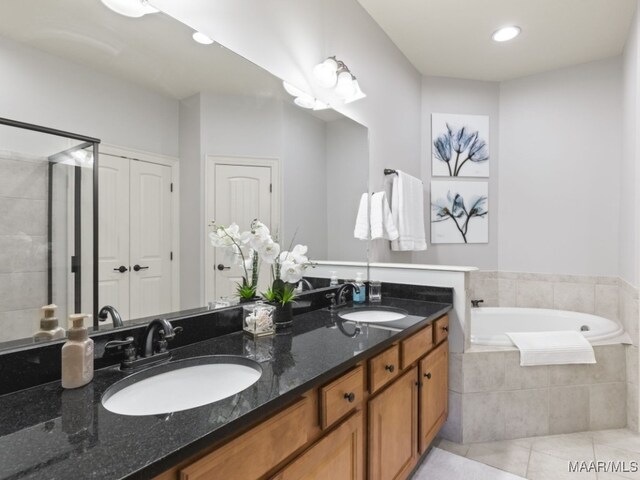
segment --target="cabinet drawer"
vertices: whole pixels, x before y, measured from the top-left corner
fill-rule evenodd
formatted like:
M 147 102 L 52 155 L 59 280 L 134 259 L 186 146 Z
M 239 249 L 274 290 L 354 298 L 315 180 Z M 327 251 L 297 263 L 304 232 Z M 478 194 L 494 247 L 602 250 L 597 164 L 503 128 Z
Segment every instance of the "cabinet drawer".
M 371 393 L 373 393 L 398 376 L 400 368 L 399 362 L 400 358 L 398 345 L 394 345 L 388 349 L 369 360 L 369 389 Z
M 330 426 L 356 408 L 362 402 L 364 394 L 364 378 L 363 367 L 359 366 L 345 374 L 336 380 L 325 386 L 320 389 L 320 413 L 321 427 L 325 429 Z
M 438 344 L 444 340 L 448 337 L 449 327 L 449 318 L 446 314 L 445 316 L 441 317 L 434 322 L 434 328 L 433 332 L 434 344 Z
M 308 397 L 304 397 L 288 408 L 254 428 L 188 466 L 181 469 L 180 474 L 180 480 L 204 480 L 215 478 L 230 480 L 236 479 L 240 480 L 260 478 L 287 458 L 310 442 L 313 434 L 309 419 L 315 416 L 314 402 Z
M 433 344 L 433 339 L 432 326 L 430 325 L 401 342 L 401 364 L 403 370 L 423 356 L 430 350 Z

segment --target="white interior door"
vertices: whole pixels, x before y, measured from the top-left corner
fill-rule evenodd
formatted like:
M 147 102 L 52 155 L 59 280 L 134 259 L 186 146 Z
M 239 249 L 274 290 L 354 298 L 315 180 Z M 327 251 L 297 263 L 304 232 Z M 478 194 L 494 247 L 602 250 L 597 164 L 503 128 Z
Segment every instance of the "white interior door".
M 106 305 L 112 305 L 119 311 L 124 320 L 130 318 L 129 292 L 130 288 L 129 237 L 129 160 L 101 153 L 99 164 L 99 295 L 99 307 Z
M 171 226 L 172 211 L 171 204 L 171 168 L 163 165 L 131 160 L 130 167 L 130 313 L 130 318 L 139 318 L 172 311 Z
M 214 218 L 217 224 L 226 225 L 237 223 L 242 231 L 249 229 L 251 222 L 257 218 L 272 230 L 272 170 L 271 166 L 236 165 L 216 163 L 214 176 L 215 180 L 214 191 Z M 215 268 L 215 297 L 228 296 L 234 296 L 236 288 L 236 283 L 242 282 L 243 270 L 229 253 L 227 249 L 214 249 L 213 255 L 214 263 L 206 268 Z M 268 284 L 268 272 L 263 271 L 260 275 L 260 289 Z M 214 248 L 207 242 L 207 248 Z

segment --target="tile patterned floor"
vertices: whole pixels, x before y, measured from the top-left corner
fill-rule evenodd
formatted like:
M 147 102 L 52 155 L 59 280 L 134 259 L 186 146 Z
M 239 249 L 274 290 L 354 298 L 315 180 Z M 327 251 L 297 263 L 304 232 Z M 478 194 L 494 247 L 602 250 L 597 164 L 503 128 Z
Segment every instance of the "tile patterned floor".
M 522 478 L 509 473 L 463 457 L 438 448 L 433 448 L 429 453 L 420 467 L 415 473 L 411 480 L 522 480 Z
M 462 445 L 443 440 L 437 440 L 435 446 L 441 449 L 466 458 L 530 480 L 607 480 L 640 479 L 640 471 L 632 472 L 633 461 L 640 468 L 640 435 L 626 429 L 610 430 L 518 439 L 513 440 Z M 593 472 L 573 473 L 568 470 L 569 461 L 602 462 L 626 462 L 627 471 L 609 472 Z M 414 476 L 414 480 L 440 480 L 439 477 L 428 474 L 429 466 L 427 458 L 420 470 Z M 443 480 L 453 480 L 457 477 L 443 477 Z

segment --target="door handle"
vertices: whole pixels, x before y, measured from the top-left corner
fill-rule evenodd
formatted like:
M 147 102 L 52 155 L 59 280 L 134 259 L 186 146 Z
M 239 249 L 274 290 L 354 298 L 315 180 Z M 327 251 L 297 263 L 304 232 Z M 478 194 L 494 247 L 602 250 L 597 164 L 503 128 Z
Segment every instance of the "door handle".
M 217 265 L 217 269 L 220 271 L 227 270 L 231 268 L 229 266 L 225 266 L 221 263 Z
M 127 272 L 129 270 L 123 265 L 122 265 L 118 268 L 114 268 L 113 270 L 118 272 L 123 273 Z
M 141 270 L 147 269 L 150 267 L 146 266 L 141 266 L 137 264 L 135 266 L 134 264 L 133 270 L 137 272 Z

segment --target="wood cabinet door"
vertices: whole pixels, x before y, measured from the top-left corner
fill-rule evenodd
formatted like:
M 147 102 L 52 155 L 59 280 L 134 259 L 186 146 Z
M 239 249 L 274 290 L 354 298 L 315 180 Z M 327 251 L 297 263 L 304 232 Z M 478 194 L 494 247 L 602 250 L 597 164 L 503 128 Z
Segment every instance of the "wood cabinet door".
M 444 342 L 420 362 L 420 380 L 421 384 L 420 399 L 420 453 L 424 453 L 439 430 L 446 420 L 448 412 L 448 342 Z
M 273 480 L 322 480 L 326 479 L 339 480 L 364 480 L 364 429 L 362 412 L 357 412 L 282 470 L 275 476 Z
M 418 420 L 418 404 L 417 367 L 414 367 L 369 402 L 368 420 L 369 460 L 368 464 L 370 480 L 405 479 L 417 462 Z

